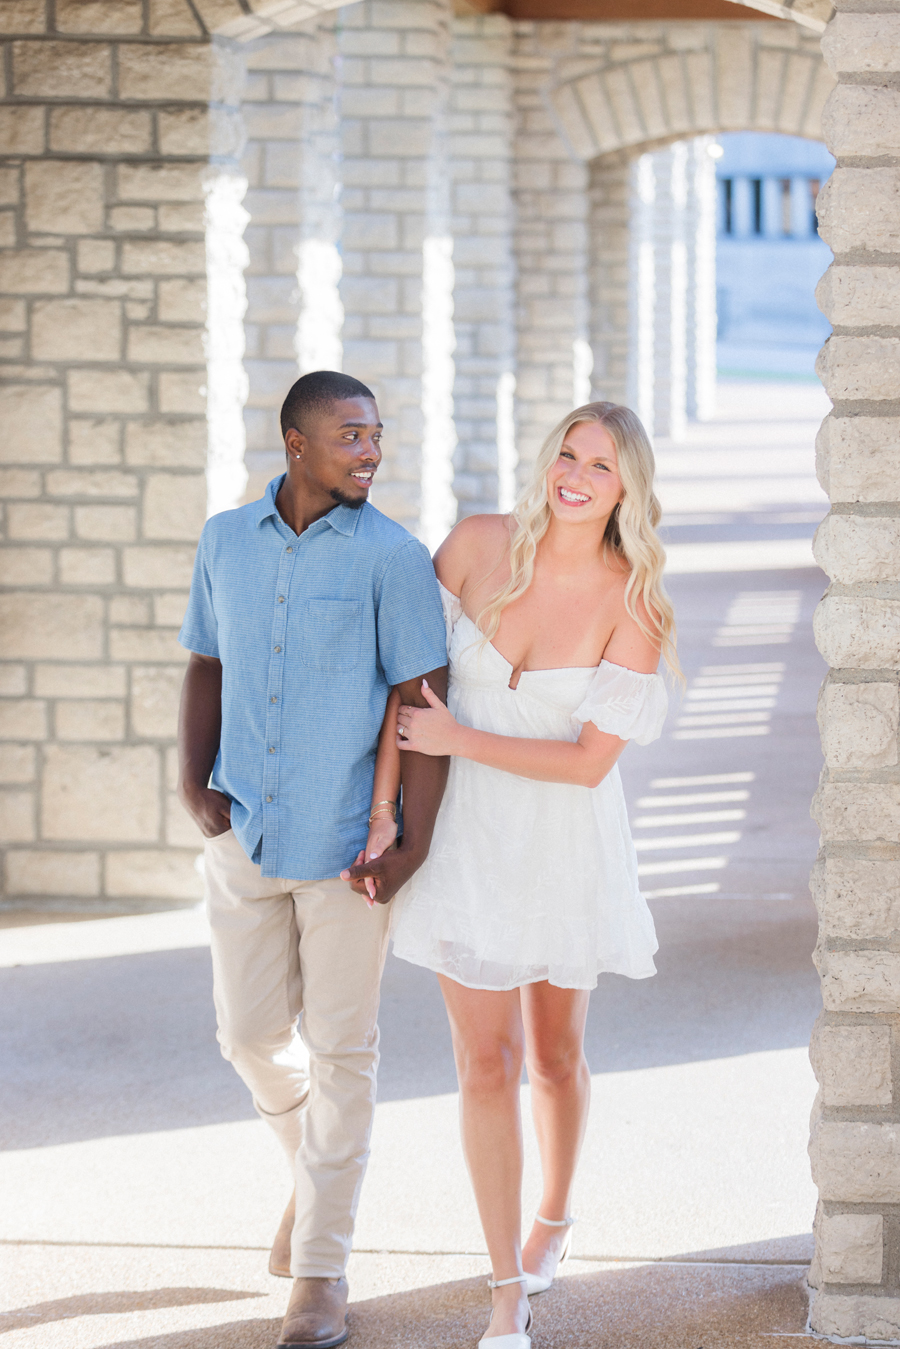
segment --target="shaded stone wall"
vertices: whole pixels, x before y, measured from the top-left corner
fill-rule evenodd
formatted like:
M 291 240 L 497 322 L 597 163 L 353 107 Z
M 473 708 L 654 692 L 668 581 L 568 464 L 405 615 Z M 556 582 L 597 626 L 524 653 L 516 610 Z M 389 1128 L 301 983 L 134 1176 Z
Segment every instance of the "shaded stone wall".
M 900 454 L 900 14 L 895 7 L 840 0 L 822 43 L 826 60 L 840 80 L 823 111 L 824 137 L 838 164 L 819 199 L 820 232 L 836 254 L 820 285 L 817 299 L 835 329 L 819 358 L 819 373 L 835 406 L 819 433 L 819 475 L 833 505 L 816 538 L 816 557 L 832 581 L 816 615 L 817 644 L 832 668 L 822 690 L 819 710 L 826 764 L 813 809 L 823 834 L 813 887 L 820 915 L 819 965 L 825 1008 L 814 1033 L 812 1057 L 820 1087 L 813 1115 L 811 1154 L 819 1194 L 812 1327 L 825 1335 L 900 1339 L 900 755 L 897 750 L 900 665 Z
M 186 898 L 200 893 L 194 866 L 198 836 L 175 802 L 171 745 L 183 654 L 175 643 L 198 534 L 206 513 L 204 194 L 238 151 L 234 82 L 187 5 L 125 1 L 92 6 L 59 0 L 50 30 L 45 5 L 18 0 L 0 8 L 8 76 L 0 117 L 3 152 L 0 280 L 4 362 L 0 370 L 4 514 L 0 611 L 3 693 L 0 709 L 4 778 L 0 815 L 7 894 L 130 903 L 136 897 Z M 221 167 L 209 172 L 211 142 Z

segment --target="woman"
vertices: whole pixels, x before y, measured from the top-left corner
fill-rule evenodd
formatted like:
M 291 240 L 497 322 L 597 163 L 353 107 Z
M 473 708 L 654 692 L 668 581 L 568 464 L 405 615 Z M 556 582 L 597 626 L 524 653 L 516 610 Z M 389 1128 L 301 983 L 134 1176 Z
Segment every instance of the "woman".
M 660 581 L 665 556 L 654 530 L 661 512 L 653 490 L 653 453 L 640 422 L 628 408 L 597 402 L 571 412 L 552 432 L 539 454 L 533 478 L 511 516 L 473 516 L 457 525 L 434 557 L 449 628 L 450 687 L 447 708 L 425 687 L 428 709 L 389 706 L 380 749 L 367 857 L 390 843 L 399 772 L 389 732 L 397 726 L 396 749 L 454 757 L 428 860 L 394 901 L 394 954 L 437 971 L 449 1016 L 460 1086 L 463 1143 L 492 1264 L 493 1312 L 482 1343 L 486 1349 L 528 1349 L 531 1319 L 526 1296 L 548 1289 L 571 1235 L 570 1195 L 587 1119 L 590 1079 L 582 1045 L 589 993 L 604 970 L 639 979 L 654 974 L 654 923 L 638 889 L 636 859 L 616 763 L 629 738 L 645 744 L 660 734 L 666 710 L 665 687 L 656 671 L 661 650 L 675 669 L 673 613 Z M 522 1150 L 518 1092 L 525 1058 L 543 1171 L 543 1197 L 524 1251 L 520 1246 Z

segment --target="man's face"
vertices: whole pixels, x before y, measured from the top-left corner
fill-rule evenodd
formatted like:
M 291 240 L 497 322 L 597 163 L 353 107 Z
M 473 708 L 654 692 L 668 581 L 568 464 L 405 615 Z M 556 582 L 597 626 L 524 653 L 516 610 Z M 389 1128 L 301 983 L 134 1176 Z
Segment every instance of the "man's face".
M 298 472 L 308 490 L 355 509 L 364 505 L 375 473 L 380 463 L 382 426 L 374 399 L 362 397 L 335 402 L 328 411 L 309 421 L 303 434 L 292 429 L 285 434 L 285 444 L 292 473 Z

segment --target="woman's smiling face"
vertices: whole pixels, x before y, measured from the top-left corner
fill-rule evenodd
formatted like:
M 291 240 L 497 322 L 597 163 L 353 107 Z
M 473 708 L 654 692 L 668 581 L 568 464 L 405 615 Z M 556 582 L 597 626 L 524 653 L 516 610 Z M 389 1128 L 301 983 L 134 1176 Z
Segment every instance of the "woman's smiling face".
M 608 431 L 599 423 L 581 422 L 571 427 L 565 438 L 556 463 L 550 468 L 547 478 L 548 503 L 553 514 L 559 521 L 567 523 L 605 521 L 625 494 L 618 471 L 616 447 Z

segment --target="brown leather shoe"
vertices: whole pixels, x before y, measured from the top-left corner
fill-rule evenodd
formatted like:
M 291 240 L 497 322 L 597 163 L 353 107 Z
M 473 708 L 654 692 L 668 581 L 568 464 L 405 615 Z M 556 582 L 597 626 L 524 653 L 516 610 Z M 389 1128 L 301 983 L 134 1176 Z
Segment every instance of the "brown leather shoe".
M 291 1278 L 290 1266 L 291 1258 L 291 1239 L 295 1216 L 295 1193 L 294 1191 L 286 1208 L 274 1240 L 269 1260 L 268 1269 L 270 1274 L 280 1277 Z
M 349 1333 L 346 1323 L 346 1313 L 349 1289 L 346 1278 L 335 1279 L 309 1277 L 295 1279 L 288 1308 L 282 1327 L 277 1349 L 330 1349 L 345 1342 Z

